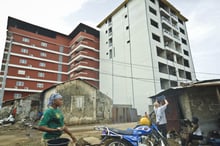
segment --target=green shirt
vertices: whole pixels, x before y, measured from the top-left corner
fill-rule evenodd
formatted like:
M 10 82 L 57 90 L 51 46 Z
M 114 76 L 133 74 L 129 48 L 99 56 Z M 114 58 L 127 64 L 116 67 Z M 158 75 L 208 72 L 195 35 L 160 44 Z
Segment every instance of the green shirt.
M 59 127 L 63 127 L 64 125 L 64 118 L 63 114 L 59 108 L 55 109 L 51 107 L 49 108 L 45 111 L 43 116 L 40 122 L 39 121 L 39 126 L 45 126 L 50 128 L 54 128 L 55 129 Z M 53 132 L 46 132 L 43 134 L 43 138 L 46 139 L 52 139 L 60 137 L 62 134 L 62 132 L 60 131 L 57 131 Z

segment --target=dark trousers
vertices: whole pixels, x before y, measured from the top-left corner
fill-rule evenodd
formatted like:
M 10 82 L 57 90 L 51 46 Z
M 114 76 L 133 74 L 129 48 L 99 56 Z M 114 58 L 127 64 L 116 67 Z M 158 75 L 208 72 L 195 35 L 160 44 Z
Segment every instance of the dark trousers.
M 162 124 L 157 126 L 159 127 L 158 128 L 159 130 L 166 139 L 167 131 L 166 124 Z
M 192 143 L 193 140 L 202 140 L 203 138 L 203 136 L 193 135 L 195 134 L 190 133 L 189 136 L 187 144 L 188 143 Z

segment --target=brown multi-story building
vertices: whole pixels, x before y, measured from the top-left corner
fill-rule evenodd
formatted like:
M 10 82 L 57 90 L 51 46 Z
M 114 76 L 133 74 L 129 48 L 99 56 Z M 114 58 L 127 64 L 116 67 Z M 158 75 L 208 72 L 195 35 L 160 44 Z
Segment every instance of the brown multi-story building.
M 1 69 L 1 74 L 0 107 L 4 101 L 8 101 L 28 96 L 30 94 L 37 93 L 53 85 L 70 80 L 81 79 L 89 83 L 98 88 L 99 88 L 99 31 L 93 28 L 81 23 L 68 35 L 37 26 L 8 16 L 7 35 Z

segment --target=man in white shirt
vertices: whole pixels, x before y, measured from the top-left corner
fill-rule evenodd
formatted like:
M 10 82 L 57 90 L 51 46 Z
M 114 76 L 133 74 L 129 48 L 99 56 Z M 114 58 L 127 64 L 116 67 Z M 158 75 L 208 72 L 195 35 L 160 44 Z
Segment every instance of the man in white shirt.
M 164 99 L 160 101 L 156 100 L 156 102 L 154 104 L 154 110 L 156 117 L 156 123 L 158 126 L 158 128 L 164 137 L 166 137 L 167 133 L 167 127 L 166 129 L 167 122 L 165 110 L 166 110 L 168 103 L 168 102 L 164 97 Z

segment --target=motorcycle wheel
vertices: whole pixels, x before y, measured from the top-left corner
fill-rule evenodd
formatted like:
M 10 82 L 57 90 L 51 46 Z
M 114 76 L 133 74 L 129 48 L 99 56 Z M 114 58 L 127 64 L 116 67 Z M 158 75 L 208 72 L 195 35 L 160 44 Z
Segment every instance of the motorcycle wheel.
M 153 145 L 156 146 L 169 146 L 169 144 L 167 140 L 165 138 L 161 138 L 158 142 Z
M 107 139 L 104 143 L 104 146 L 133 146 L 131 144 L 123 140 L 119 139 L 113 139 L 115 138 L 111 139 Z

